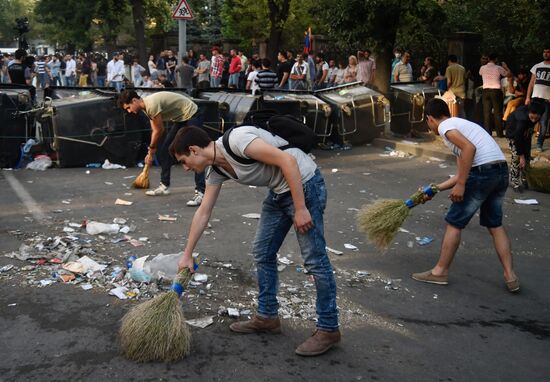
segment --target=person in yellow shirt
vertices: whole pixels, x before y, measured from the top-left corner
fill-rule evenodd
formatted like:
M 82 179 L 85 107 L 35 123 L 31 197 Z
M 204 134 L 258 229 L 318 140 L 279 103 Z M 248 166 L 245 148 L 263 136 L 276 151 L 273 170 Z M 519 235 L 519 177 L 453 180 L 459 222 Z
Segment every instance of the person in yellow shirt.
M 118 100 L 119 106 L 128 112 L 137 114 L 141 111 L 150 119 L 152 132 L 148 153 L 145 159 L 145 163 L 151 165 L 155 154 L 160 162 L 162 168 L 160 185 L 156 189 L 147 191 L 146 194 L 152 196 L 169 195 L 171 167 L 178 162 L 168 153 L 168 148 L 179 130 L 185 126 L 201 126 L 202 122 L 199 113 L 197 113 L 198 107 L 191 98 L 174 92 L 161 91 L 142 98 L 133 90 L 125 90 L 120 95 Z M 195 196 L 187 202 L 187 206 L 197 206 L 201 204 L 205 189 L 205 181 L 204 172 L 195 174 Z M 166 129 L 164 123 L 173 123 L 172 127 Z

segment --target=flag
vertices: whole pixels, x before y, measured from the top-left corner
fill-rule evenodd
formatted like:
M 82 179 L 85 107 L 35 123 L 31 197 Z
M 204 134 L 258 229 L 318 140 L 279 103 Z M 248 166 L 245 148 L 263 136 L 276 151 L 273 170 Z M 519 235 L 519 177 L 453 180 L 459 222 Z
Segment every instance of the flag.
M 304 43 L 304 54 L 309 54 L 309 53 L 311 50 L 312 37 L 311 32 L 311 27 L 309 27 L 307 31 L 304 32 L 305 36 Z

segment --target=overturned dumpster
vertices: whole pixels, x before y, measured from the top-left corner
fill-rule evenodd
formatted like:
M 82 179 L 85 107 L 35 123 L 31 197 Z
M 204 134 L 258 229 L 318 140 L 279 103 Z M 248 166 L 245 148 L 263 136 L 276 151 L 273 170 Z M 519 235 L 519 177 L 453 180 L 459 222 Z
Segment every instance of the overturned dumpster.
M 265 91 L 263 95 L 261 104 L 263 108 L 276 110 L 281 114 L 290 114 L 302 120 L 314 131 L 317 136 L 321 138 L 330 136 L 332 127 L 330 118 L 332 110 L 330 105 L 325 101 L 306 91 Z
M 332 110 L 331 118 L 332 128 L 330 139 L 333 143 L 344 144 L 361 144 L 370 143 L 381 134 L 386 124 L 390 122 L 389 107 L 389 101 L 384 95 L 357 82 L 332 88 L 316 91 L 315 95 L 329 104 Z
M 198 98 L 217 102 L 223 105 L 227 105 L 227 111 L 225 115 L 224 128 L 227 128 L 242 123 L 247 113 L 254 110 L 259 110 L 261 107 L 261 96 L 242 92 L 234 92 L 222 90 L 210 89 L 204 91 L 200 91 L 198 94 Z
M 106 158 L 112 162 L 131 166 L 137 163 L 139 151 L 143 145 L 144 134 L 148 129 L 148 120 L 143 116 L 131 116 L 116 105 L 116 93 L 105 89 L 79 88 L 58 88 L 52 87 L 45 90 L 45 103 L 46 107 L 39 117 L 42 130 L 51 132 L 51 149 L 57 153 L 57 164 L 61 167 L 80 167 L 90 163 L 103 162 Z M 136 128 L 135 118 L 140 121 L 139 128 Z
M 408 83 L 404 84 L 391 84 L 391 130 L 394 134 L 401 135 L 420 133 L 429 131 L 426 123 L 424 114 L 425 106 L 428 101 L 436 96 L 441 95 L 439 89 L 428 85 L 424 83 Z
M 32 104 L 30 87 L 22 86 L 1 85 L 0 90 L 0 168 L 9 168 L 16 167 L 21 157 L 22 146 L 34 132 L 34 117 L 32 111 Z

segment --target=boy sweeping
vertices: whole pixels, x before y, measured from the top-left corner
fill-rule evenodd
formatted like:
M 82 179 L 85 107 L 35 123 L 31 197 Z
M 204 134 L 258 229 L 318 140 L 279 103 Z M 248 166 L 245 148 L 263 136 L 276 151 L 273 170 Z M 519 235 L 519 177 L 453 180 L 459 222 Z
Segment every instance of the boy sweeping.
M 509 292 L 519 292 L 519 280 L 513 269 L 510 241 L 502 224 L 503 213 L 502 208 L 503 200 L 508 184 L 508 167 L 503 153 L 497 143 L 481 126 L 461 118 L 451 118 L 447 104 L 442 99 L 431 99 L 426 106 L 426 116 L 428 125 L 435 134 L 439 134 L 457 158 L 457 174 L 437 186 L 441 191 L 451 189 L 450 198 L 452 202 L 445 219 L 447 223 L 438 262 L 431 270 L 413 274 L 412 278 L 418 281 L 443 285 L 447 285 L 449 269 L 461 240 L 461 233 L 476 212 L 480 210 L 480 224 L 486 227 L 493 239 L 494 246 L 504 270 L 504 281 Z

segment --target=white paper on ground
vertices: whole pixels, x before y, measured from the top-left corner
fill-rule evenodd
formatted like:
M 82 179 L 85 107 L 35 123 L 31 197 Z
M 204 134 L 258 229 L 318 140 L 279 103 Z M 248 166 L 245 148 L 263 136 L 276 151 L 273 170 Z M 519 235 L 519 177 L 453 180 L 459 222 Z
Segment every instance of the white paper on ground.
M 187 324 L 192 326 L 201 328 L 203 329 L 207 327 L 212 324 L 213 324 L 214 320 L 214 316 L 207 316 L 205 317 L 187 320 L 186 321 Z
M 327 245 L 326 250 L 336 255 L 342 255 L 343 253 L 344 252 L 328 247 Z
M 113 295 L 122 300 L 124 300 L 128 298 L 125 294 L 128 290 L 128 288 L 122 286 L 120 287 L 115 288 L 111 290 L 110 289 L 109 295 Z
M 520 199 L 514 199 L 514 200 L 516 204 L 529 205 L 537 205 L 539 204 L 537 200 L 535 199 L 524 199 L 526 200 Z
M 359 249 L 355 246 L 351 244 L 347 243 L 345 243 L 344 246 L 346 249 L 357 250 Z
M 250 213 L 242 215 L 242 217 L 252 219 L 260 219 L 261 215 L 262 214 L 256 213 Z

